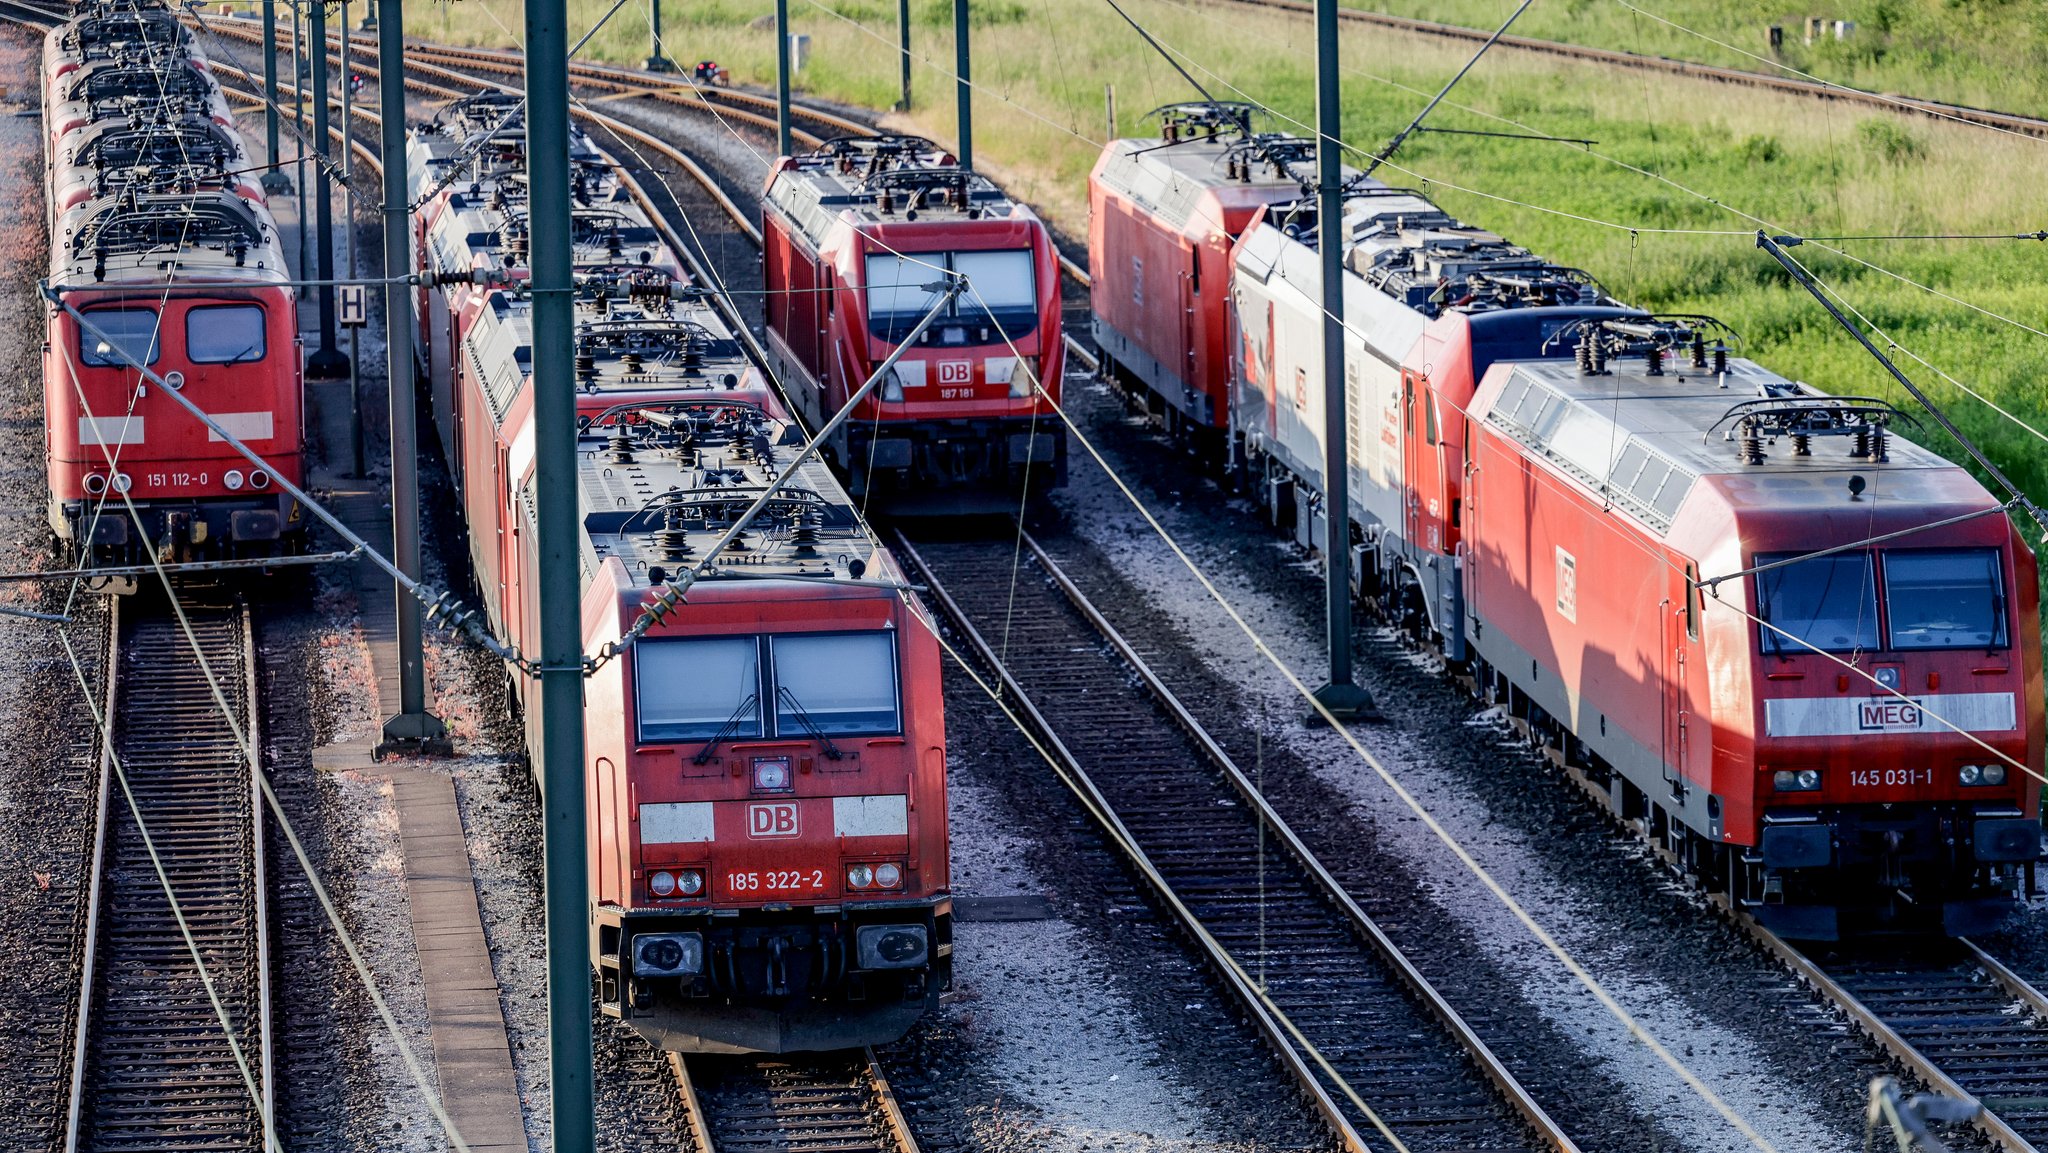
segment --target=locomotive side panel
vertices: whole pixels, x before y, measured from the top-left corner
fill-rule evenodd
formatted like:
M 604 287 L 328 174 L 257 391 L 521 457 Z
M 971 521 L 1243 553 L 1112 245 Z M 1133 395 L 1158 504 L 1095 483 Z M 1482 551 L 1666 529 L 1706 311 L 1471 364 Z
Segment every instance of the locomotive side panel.
M 1475 421 L 1472 481 L 1465 512 L 1467 634 L 1474 652 L 1553 723 L 1578 736 L 1647 798 L 1673 812 L 1699 811 L 1699 826 L 1706 827 L 1703 796 L 1689 805 L 1670 690 L 1677 660 L 1698 660 L 1698 642 L 1672 629 L 1664 546 L 1600 510 L 1600 505 L 1524 453 L 1520 445 Z

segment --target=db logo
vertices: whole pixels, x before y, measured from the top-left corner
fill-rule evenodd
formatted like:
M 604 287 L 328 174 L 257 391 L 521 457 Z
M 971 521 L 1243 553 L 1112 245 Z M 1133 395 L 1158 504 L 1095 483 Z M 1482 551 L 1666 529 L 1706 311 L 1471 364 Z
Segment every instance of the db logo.
M 798 806 L 792 802 L 750 804 L 748 810 L 748 831 L 751 838 L 786 838 L 799 836 Z
M 972 363 L 967 361 L 938 362 L 938 383 L 942 385 L 967 385 L 972 383 Z

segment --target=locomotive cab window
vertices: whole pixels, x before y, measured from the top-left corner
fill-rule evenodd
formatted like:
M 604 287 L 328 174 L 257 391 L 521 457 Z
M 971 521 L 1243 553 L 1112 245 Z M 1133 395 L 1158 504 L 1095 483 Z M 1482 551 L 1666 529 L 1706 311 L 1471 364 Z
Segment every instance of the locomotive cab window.
M 832 735 L 888 734 L 900 731 L 897 672 L 893 637 L 885 631 L 843 634 L 777 636 L 771 639 L 776 698 L 775 721 L 778 736 L 794 737 L 815 731 Z
M 945 280 L 943 271 L 944 253 L 907 256 L 892 254 L 869 254 L 866 263 L 866 291 L 871 333 L 883 339 L 895 340 L 908 333 L 939 299 L 939 294 L 926 286 Z
M 866 261 L 866 294 L 871 334 L 882 339 L 896 341 L 907 335 L 941 297 L 929 288 L 946 280 L 950 272 L 966 279 L 967 287 L 944 311 L 943 317 L 958 320 L 959 325 L 938 325 L 926 337 L 958 345 L 979 325 L 995 329 L 984 337 L 977 333 L 974 343 L 989 343 L 1026 336 L 1037 328 L 1038 304 L 1033 253 L 1027 249 L 976 252 L 928 253 L 870 253 Z
M 1998 549 L 1890 550 L 1884 554 L 1885 595 L 1889 621 L 1889 647 L 1895 650 L 2001 648 L 2007 644 L 2005 601 Z
M 760 737 L 762 732 L 759 698 L 759 642 L 755 636 L 646 641 L 635 646 L 636 693 L 639 739 L 644 742 L 707 740 L 728 729 L 734 737 Z
M 185 314 L 187 356 L 195 363 L 230 364 L 262 360 L 266 353 L 265 311 L 259 305 L 222 305 L 192 308 Z
M 1878 647 L 1878 617 L 1872 559 L 1868 553 L 1852 553 L 1799 560 L 1757 573 L 1760 614 L 1769 627 L 1760 627 L 1762 650 L 1766 653 L 1845 652 Z M 1767 565 L 1788 560 L 1796 554 L 1759 554 L 1757 564 Z
M 87 310 L 84 314 L 87 320 L 101 335 L 80 329 L 80 359 L 85 366 L 126 367 L 131 360 L 154 365 L 161 351 L 158 314 L 151 308 L 102 308 Z

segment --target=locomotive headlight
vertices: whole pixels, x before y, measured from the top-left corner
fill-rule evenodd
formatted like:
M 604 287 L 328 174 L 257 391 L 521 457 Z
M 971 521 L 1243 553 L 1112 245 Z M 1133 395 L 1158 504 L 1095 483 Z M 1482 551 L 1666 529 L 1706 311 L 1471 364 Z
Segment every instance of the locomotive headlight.
M 1966 765 L 1961 767 L 1958 775 L 1960 784 L 1965 787 L 1980 786 L 1995 786 L 2004 784 L 2007 778 L 2006 767 L 2002 764 L 1993 763 L 1982 765 Z
M 700 870 L 687 869 L 676 871 L 676 889 L 679 894 L 686 897 L 696 896 L 703 891 L 704 885 L 703 874 Z
M 901 403 L 904 399 L 904 391 L 902 377 L 893 365 L 885 375 L 881 388 L 881 397 L 884 402 Z
M 231 491 L 237 491 L 241 489 L 245 482 L 244 474 L 238 470 L 231 469 L 224 473 L 222 479 L 225 487 Z
M 264 489 L 269 486 L 271 479 L 270 475 L 265 471 L 258 469 L 250 474 L 249 482 L 252 488 L 259 489 Z
M 1778 770 L 1773 775 L 1773 786 L 1777 792 L 1798 792 L 1817 791 L 1821 786 L 1821 773 L 1815 769 L 1803 770 Z
M 633 971 L 636 976 L 674 976 L 699 974 L 703 969 L 703 939 L 700 933 L 676 933 L 672 934 L 643 934 L 633 938 Z
M 855 864 L 848 867 L 846 875 L 849 888 L 863 890 L 873 887 L 875 880 L 875 870 L 867 864 Z
M 113 478 L 112 482 L 114 490 L 118 493 L 125 494 L 132 489 L 132 478 L 127 473 L 117 473 Z
M 898 887 L 902 881 L 902 869 L 894 863 L 883 863 L 874 868 L 874 880 L 876 885 L 881 888 L 892 889 Z
M 656 871 L 649 879 L 649 888 L 656 897 L 670 897 L 676 892 L 677 882 L 675 875 L 668 871 Z
M 184 374 L 179 371 L 172 371 L 164 374 L 163 379 L 165 385 L 173 390 L 181 390 L 186 382 Z
M 91 473 L 84 478 L 83 485 L 85 492 L 89 495 L 98 496 L 106 490 L 108 483 L 107 477 L 103 474 Z

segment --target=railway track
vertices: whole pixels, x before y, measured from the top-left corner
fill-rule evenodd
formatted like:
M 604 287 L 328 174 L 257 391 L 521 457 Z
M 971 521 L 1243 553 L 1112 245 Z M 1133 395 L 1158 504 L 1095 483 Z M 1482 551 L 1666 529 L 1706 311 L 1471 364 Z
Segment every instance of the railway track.
M 99 763 L 98 818 L 74 1039 L 64 1150 L 262 1150 L 272 1094 L 268 915 L 261 812 L 254 766 L 219 707 L 192 645 L 175 615 L 121 603 L 114 606 L 106 709 L 112 738 Z M 256 748 L 251 626 L 241 605 L 187 599 L 185 613 L 199 650 Z
M 1968 940 L 1932 940 L 1901 947 L 1867 947 L 1851 953 L 1808 953 L 1738 915 L 1738 922 L 1927 1086 L 1951 1096 L 1975 1099 L 1983 1108 L 1974 1125 L 1995 1147 L 2010 1153 L 2048 1151 L 2048 998 Z
M 871 1050 L 794 1060 L 667 1056 L 668 1067 L 684 1104 L 691 1143 L 699 1153 L 918 1153 L 919 1149 Z
M 1023 537 L 1026 568 L 1012 580 L 1013 541 L 914 543 L 898 534 L 898 550 L 967 654 L 999 683 L 1021 722 L 1058 766 L 1159 900 L 1197 941 L 1209 961 L 1346 1148 L 1381 1144 L 1368 1108 L 1411 1150 L 1577 1149 L 1573 1141 L 1301 843 L 1247 777 L 1032 538 Z

